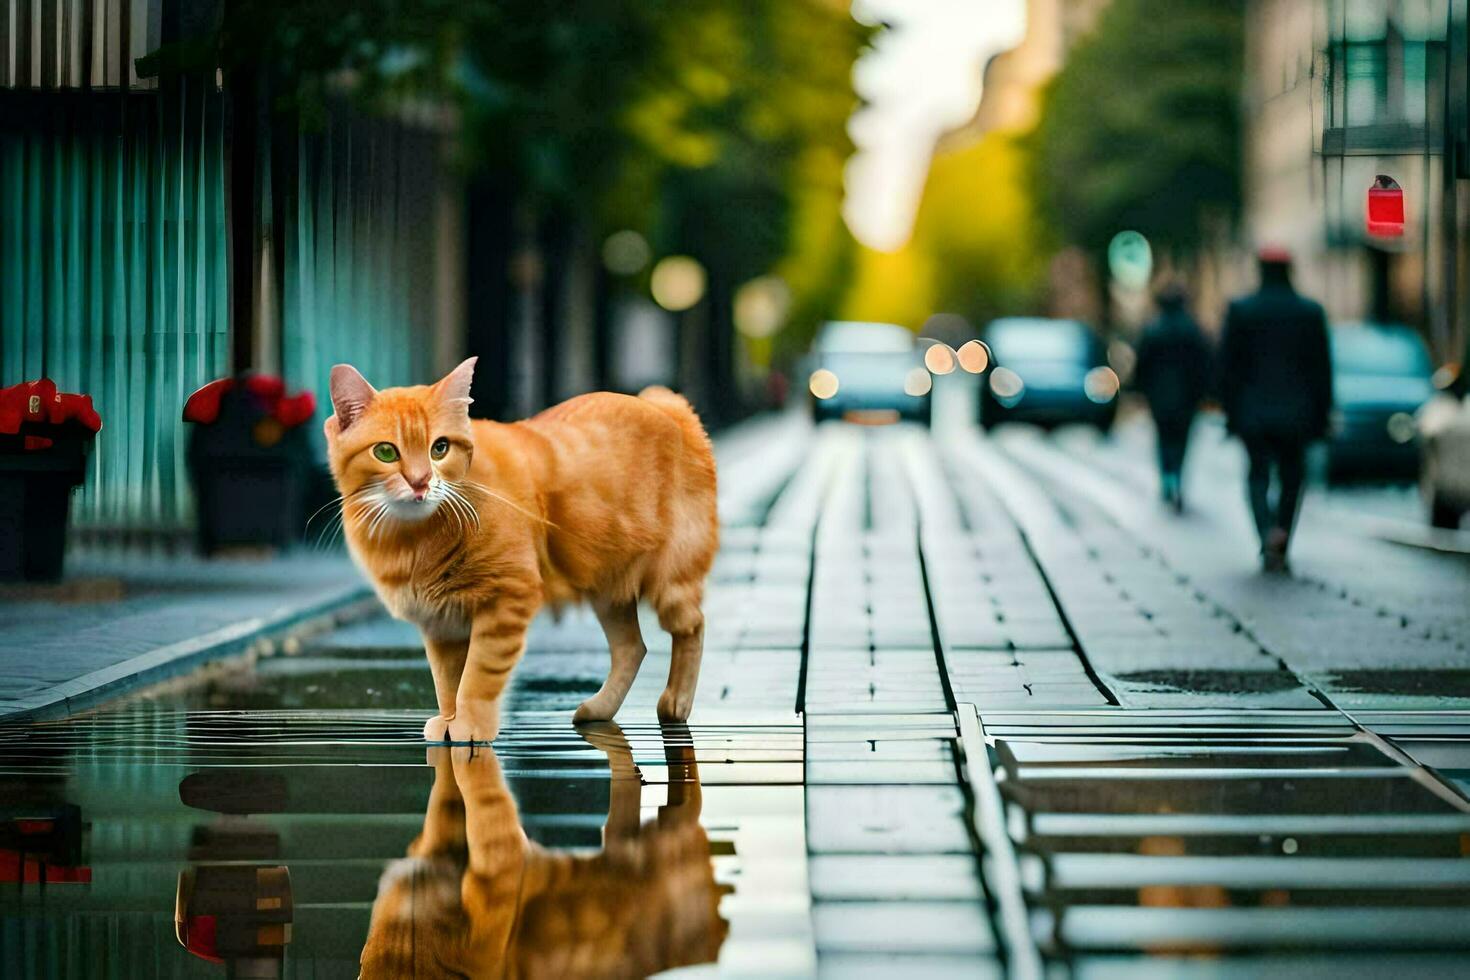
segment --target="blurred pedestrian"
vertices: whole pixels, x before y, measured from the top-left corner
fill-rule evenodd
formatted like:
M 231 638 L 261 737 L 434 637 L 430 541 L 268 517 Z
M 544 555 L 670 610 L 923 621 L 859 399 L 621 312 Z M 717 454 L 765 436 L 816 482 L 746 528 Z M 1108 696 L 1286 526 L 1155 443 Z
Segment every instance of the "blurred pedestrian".
M 1263 566 L 1267 571 L 1286 571 L 1289 542 L 1301 500 L 1307 445 L 1326 434 L 1332 402 L 1332 375 L 1326 319 L 1322 306 L 1297 294 L 1290 280 L 1290 255 L 1282 248 L 1265 248 L 1258 254 L 1261 282 L 1257 293 L 1232 301 L 1225 320 L 1220 357 L 1220 393 L 1229 431 L 1242 439 L 1249 457 L 1248 493 L 1260 541 Z M 1273 474 L 1278 487 L 1272 495 Z
M 1178 512 L 1183 510 L 1182 471 L 1192 424 L 1200 403 L 1207 394 L 1210 377 L 1210 350 L 1197 324 L 1186 309 L 1186 293 L 1179 284 L 1168 284 L 1160 290 L 1156 299 L 1159 315 L 1145 330 L 1137 347 L 1134 382 L 1147 400 L 1156 428 L 1161 491 L 1164 501 Z

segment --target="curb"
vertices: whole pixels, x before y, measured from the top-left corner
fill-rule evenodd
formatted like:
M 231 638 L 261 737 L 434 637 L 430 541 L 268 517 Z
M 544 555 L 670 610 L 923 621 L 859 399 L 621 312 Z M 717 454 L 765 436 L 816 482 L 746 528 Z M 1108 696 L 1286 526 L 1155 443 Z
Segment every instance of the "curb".
M 257 643 L 274 641 L 293 634 L 309 634 L 374 614 L 382 609 L 367 585 L 352 585 L 313 603 L 281 609 L 266 615 L 252 617 L 196 637 L 168 644 L 59 684 L 29 698 L 29 705 L 0 714 L 0 725 L 63 718 L 116 697 L 190 671 L 210 661 L 246 652 Z
M 1400 519 L 1360 513 L 1339 507 L 1331 507 L 1332 520 L 1354 524 L 1361 533 L 1392 544 L 1448 555 L 1470 555 L 1470 531 L 1451 530 L 1427 526 Z

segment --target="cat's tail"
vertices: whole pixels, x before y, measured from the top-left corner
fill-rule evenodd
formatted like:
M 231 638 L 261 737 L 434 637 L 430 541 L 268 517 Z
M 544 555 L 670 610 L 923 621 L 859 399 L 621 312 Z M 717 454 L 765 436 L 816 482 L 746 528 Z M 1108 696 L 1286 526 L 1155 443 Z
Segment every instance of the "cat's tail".
M 689 402 L 681 395 L 661 385 L 652 385 L 640 391 L 638 397 L 650 403 L 674 419 L 683 431 L 686 443 L 699 447 L 707 454 L 712 453 L 712 446 L 702 422 Z

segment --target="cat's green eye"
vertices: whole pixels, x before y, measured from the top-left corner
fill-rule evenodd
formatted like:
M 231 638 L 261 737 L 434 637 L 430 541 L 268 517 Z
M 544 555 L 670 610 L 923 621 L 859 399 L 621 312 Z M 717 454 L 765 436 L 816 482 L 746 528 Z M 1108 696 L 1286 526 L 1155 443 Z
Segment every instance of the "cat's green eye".
M 386 442 L 379 442 L 373 446 L 372 453 L 377 460 L 386 463 L 396 462 L 399 458 L 399 453 L 397 449 L 393 444 Z
M 439 439 L 435 440 L 431 446 L 431 457 L 436 460 L 443 459 L 448 453 L 450 446 L 448 439 L 441 436 Z

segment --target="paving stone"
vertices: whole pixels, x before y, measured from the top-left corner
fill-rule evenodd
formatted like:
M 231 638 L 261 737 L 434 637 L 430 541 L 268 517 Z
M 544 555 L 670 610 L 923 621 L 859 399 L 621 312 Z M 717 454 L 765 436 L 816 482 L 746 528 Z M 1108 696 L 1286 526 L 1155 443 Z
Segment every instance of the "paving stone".
M 812 853 L 971 853 L 971 842 L 963 814 L 963 796 L 955 786 L 814 786 L 807 790 L 808 841 Z
M 998 959 L 955 954 L 951 955 L 844 953 L 831 953 L 820 956 L 818 963 L 818 976 L 822 978 L 839 978 L 857 980 L 901 978 L 923 978 L 927 980 L 960 980 L 987 980 L 1004 977 L 1005 972 Z
M 892 953 L 955 953 L 986 956 L 996 951 L 995 940 L 982 906 L 974 902 L 887 901 L 889 902 L 818 902 L 813 905 L 813 923 L 819 955 L 830 952 Z
M 809 858 L 808 873 L 813 900 L 907 900 L 984 901 L 975 859 L 969 855 L 932 855 L 814 854 Z
M 805 777 L 808 785 L 954 785 L 959 777 L 953 762 L 908 760 L 895 761 L 863 760 L 831 760 L 809 759 L 806 764 Z
M 866 739 L 857 737 L 840 738 L 828 741 L 812 740 L 806 744 L 806 758 L 810 761 L 899 761 L 944 762 L 953 766 L 952 739 L 944 738 L 899 739 L 881 738 Z

